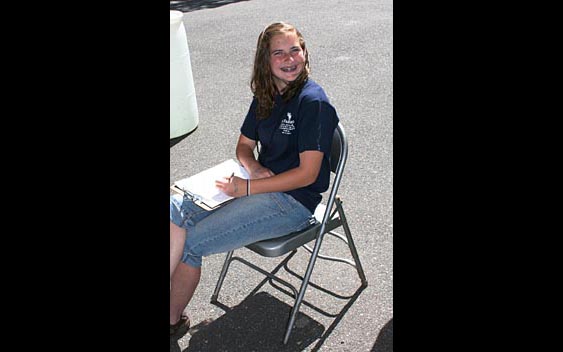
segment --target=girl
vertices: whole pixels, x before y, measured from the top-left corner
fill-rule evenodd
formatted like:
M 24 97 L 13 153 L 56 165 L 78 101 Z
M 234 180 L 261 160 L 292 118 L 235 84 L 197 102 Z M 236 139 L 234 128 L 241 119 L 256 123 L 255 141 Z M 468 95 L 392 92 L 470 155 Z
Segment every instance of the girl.
M 170 205 L 170 337 L 180 339 L 189 329 L 190 321 L 184 312 L 199 282 L 203 256 L 237 249 L 258 241 L 278 237 L 294 231 L 302 230 L 311 224 L 312 215 L 329 185 L 330 170 L 329 159 L 333 133 L 339 119 L 322 88 L 309 78 L 309 55 L 303 35 L 289 23 L 275 22 L 266 27 L 259 36 L 255 55 L 251 85 L 251 89 L 254 96 L 241 128 L 236 150 L 237 159 L 250 175 L 250 180 L 234 177 L 216 181 L 216 186 L 223 192 L 236 199 L 221 208 L 211 211 L 205 211 L 185 197 L 171 196 Z M 258 159 L 253 153 L 258 147 Z

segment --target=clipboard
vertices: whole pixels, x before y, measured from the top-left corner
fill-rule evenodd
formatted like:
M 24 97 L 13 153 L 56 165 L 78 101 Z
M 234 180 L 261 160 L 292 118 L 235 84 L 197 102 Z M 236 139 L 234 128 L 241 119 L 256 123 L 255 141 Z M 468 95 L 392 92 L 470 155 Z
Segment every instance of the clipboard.
M 174 182 L 172 186 L 170 187 L 172 191 L 179 193 L 202 208 L 208 211 L 216 209 L 226 204 L 235 198 L 225 194 L 215 187 L 215 181 L 223 177 L 227 177 L 233 174 L 241 178 L 246 179 L 250 178 L 248 172 L 237 162 L 233 159 L 229 159 L 221 163 L 194 175 Z

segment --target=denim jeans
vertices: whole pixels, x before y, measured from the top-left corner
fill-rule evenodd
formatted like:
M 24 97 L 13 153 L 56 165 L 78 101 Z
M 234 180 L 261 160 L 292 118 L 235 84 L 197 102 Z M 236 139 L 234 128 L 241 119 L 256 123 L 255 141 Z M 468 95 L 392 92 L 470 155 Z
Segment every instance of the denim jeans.
M 282 236 L 292 232 L 302 230 L 311 224 L 312 214 L 308 209 L 289 195 L 282 193 L 265 193 L 238 198 L 220 208 L 211 211 L 207 211 L 201 208 L 188 199 L 176 194 L 170 196 L 170 220 L 176 225 L 186 229 L 186 240 L 181 261 L 193 267 L 201 267 L 203 256 L 230 251 L 258 241 Z

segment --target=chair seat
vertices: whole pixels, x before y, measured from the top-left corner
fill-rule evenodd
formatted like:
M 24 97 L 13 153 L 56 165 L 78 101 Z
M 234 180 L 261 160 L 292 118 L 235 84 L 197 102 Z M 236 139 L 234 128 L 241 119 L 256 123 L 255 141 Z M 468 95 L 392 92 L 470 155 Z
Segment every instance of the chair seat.
M 280 237 L 272 239 L 260 241 L 246 246 L 249 249 L 263 256 L 270 257 L 275 257 L 283 255 L 294 249 L 299 247 L 309 242 L 315 238 L 320 228 L 320 223 L 317 222 L 304 230 Z
M 315 223 L 303 230 L 280 237 L 261 241 L 245 246 L 249 249 L 265 257 L 277 257 L 285 254 L 301 246 L 306 244 L 316 238 L 321 226 L 321 222 L 326 208 L 325 204 L 319 204 L 315 210 L 314 216 L 315 218 Z M 327 227 L 327 231 L 330 231 L 340 225 L 340 218 L 328 220 Z

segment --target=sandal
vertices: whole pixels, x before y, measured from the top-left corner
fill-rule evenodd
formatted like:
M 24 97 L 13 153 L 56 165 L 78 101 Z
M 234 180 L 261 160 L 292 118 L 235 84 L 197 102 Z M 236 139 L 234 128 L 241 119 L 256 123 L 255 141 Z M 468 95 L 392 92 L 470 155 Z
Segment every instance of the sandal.
M 190 320 L 188 316 L 186 316 L 182 315 L 180 319 L 177 323 L 173 324 L 170 324 L 170 337 L 175 339 L 179 339 L 185 335 L 188 331 L 190 327 Z

